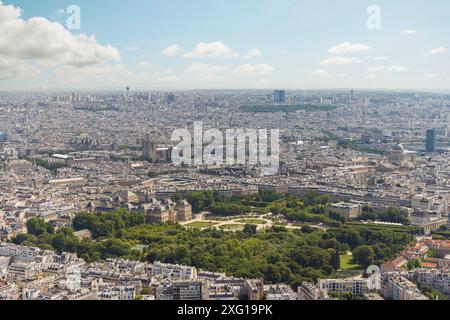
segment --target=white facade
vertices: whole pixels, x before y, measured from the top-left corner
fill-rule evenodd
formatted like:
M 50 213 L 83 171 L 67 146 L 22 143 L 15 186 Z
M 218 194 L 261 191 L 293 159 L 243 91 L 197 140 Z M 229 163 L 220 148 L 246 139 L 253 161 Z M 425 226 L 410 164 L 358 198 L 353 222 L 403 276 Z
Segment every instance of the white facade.
M 197 270 L 195 267 L 185 266 L 180 265 L 166 264 L 159 262 L 155 262 L 147 268 L 147 271 L 151 277 L 160 276 L 167 277 L 176 280 L 197 280 Z

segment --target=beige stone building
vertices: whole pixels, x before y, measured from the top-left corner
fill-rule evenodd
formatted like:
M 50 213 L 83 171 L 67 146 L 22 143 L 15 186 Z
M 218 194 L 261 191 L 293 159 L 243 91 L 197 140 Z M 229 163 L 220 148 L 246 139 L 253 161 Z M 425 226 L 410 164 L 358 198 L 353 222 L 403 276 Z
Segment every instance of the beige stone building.
M 192 206 L 188 202 L 184 200 L 176 203 L 169 199 L 167 199 L 160 201 L 156 199 L 151 199 L 150 203 L 144 205 L 144 211 L 146 215 L 146 223 L 163 223 L 171 221 L 185 222 L 186 221 L 192 220 Z

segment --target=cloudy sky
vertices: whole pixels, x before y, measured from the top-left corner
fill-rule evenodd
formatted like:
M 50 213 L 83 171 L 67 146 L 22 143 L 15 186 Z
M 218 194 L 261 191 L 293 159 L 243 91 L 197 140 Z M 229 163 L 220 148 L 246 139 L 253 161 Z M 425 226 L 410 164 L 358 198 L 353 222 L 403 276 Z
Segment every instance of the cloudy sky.
M 285 88 L 289 89 L 324 88 L 412 89 L 439 89 L 450 90 L 450 2 L 446 0 L 339 0 L 134 0 L 130 1 L 114 0 L 38 0 L 0 0 L 0 90 L 44 90 L 77 89 L 100 90 L 121 89 L 128 85 L 136 89 L 156 89 Z

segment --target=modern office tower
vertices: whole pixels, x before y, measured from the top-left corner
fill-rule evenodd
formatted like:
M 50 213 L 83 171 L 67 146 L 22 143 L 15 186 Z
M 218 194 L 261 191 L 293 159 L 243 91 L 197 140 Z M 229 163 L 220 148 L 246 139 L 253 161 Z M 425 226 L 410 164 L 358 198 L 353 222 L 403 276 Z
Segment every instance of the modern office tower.
M 427 152 L 431 153 L 436 152 L 436 130 L 434 129 L 428 129 L 426 133 L 426 152 Z
M 350 90 L 349 98 L 351 102 L 352 101 L 354 100 L 354 95 L 355 91 L 353 90 L 354 89 Z
M 8 137 L 6 133 L 5 132 L 1 132 L 0 130 L 0 146 L 1 148 L 6 141 L 7 141 Z
M 70 97 L 70 101 L 73 102 L 80 102 L 81 100 L 80 94 L 72 93 Z
M 285 103 L 286 99 L 286 94 L 285 90 L 275 90 L 274 93 L 274 102 L 277 103 Z
M 175 102 L 175 95 L 172 93 L 168 94 L 167 94 L 166 98 L 166 102 L 169 104 Z
M 144 137 L 142 144 L 143 150 L 142 154 L 144 159 L 147 160 L 155 160 L 156 154 L 156 150 L 155 143 L 152 141 L 150 139 L 147 135 L 145 139 Z

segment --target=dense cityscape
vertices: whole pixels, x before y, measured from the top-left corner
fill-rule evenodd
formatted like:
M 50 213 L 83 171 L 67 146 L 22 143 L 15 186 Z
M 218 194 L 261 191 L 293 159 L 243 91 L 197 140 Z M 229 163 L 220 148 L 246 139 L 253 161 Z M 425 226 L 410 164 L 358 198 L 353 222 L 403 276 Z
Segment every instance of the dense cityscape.
M 1 95 L 0 115 L 1 138 L 0 231 L 1 279 L 0 294 L 3 299 L 173 299 L 240 299 L 297 300 L 320 299 L 446 299 L 450 293 L 450 250 L 448 213 L 450 140 L 448 136 L 450 96 L 441 94 L 355 91 L 235 91 L 135 92 L 129 89 L 121 93 L 92 94 L 76 93 L 54 95 L 5 93 Z M 204 127 L 231 128 L 280 127 L 280 168 L 275 176 L 263 176 L 258 165 L 174 165 L 171 161 L 173 146 L 169 133 L 181 126 L 191 130 L 195 121 L 202 121 Z M 278 244 L 283 240 L 296 244 L 307 243 L 305 247 Z M 374 264 L 381 268 L 369 274 L 366 269 Z

